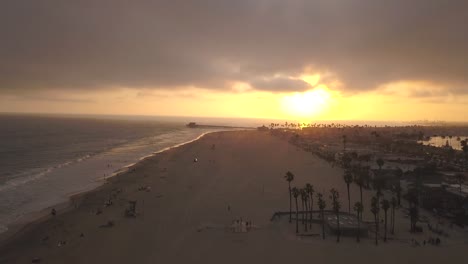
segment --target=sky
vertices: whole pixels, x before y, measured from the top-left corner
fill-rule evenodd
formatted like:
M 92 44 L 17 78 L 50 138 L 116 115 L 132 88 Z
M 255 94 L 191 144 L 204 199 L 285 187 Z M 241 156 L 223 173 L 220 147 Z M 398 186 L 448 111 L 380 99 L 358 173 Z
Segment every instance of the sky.
M 56 1 L 48 0 L 3 0 L 0 4 L 0 112 L 189 116 L 242 117 L 302 120 L 382 120 L 403 121 L 426 120 L 468 121 L 468 0 L 411 0 L 200 0 L 196 1 L 164 0 L 143 1 L 107 0 Z

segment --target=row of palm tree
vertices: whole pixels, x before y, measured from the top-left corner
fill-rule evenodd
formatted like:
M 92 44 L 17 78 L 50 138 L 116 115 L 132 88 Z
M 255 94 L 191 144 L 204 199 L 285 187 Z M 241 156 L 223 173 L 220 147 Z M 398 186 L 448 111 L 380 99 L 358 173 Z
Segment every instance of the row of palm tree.
M 298 199 L 301 198 L 302 211 L 301 212 L 301 223 L 303 226 L 305 232 L 312 228 L 313 212 L 313 200 L 315 191 L 313 185 L 307 183 L 304 188 L 291 187 L 291 183 L 295 177 L 293 173 L 288 171 L 284 177 L 288 183 L 288 189 L 290 197 L 290 205 L 289 218 L 291 223 L 292 215 L 292 196 L 295 200 L 296 218 L 296 233 L 299 233 L 299 204 Z M 391 233 L 394 234 L 395 220 L 395 209 L 397 205 L 397 201 L 394 196 L 390 201 L 386 199 L 381 200 L 382 194 L 381 192 L 377 191 L 375 196 L 372 196 L 370 210 L 374 216 L 375 226 L 375 244 L 378 245 L 380 217 L 380 211 L 383 210 L 384 214 L 384 242 L 387 242 L 388 218 L 388 210 L 392 208 L 390 217 L 391 225 Z M 333 188 L 330 191 L 330 197 L 332 209 L 336 216 L 337 237 L 337 241 L 339 244 L 341 235 L 340 224 L 340 214 L 341 204 L 339 200 L 339 192 Z M 323 193 L 317 192 L 316 197 L 317 205 L 320 211 L 320 216 L 322 224 L 322 238 L 325 239 L 325 230 L 324 211 L 326 207 L 326 202 L 323 197 Z M 360 242 L 362 216 L 364 209 L 362 200 L 355 203 L 353 209 L 356 212 L 358 225 L 356 235 L 356 241 Z M 348 188 L 348 212 L 351 213 L 349 185 L 352 181 L 348 179 L 353 177 L 349 173 L 345 173 L 344 177 Z

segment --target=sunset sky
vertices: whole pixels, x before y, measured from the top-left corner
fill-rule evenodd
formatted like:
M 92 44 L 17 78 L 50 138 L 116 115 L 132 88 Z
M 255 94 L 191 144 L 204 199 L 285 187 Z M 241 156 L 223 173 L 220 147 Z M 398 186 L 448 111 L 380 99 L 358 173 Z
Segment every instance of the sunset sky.
M 398 121 L 423 120 L 468 121 L 468 1 L 402 0 L 387 1 L 371 0 L 270 0 L 128 1 L 124 0 L 42 1 L 5 0 L 0 5 L 0 112 L 19 112 L 142 115 L 252 117 L 306 120 L 393 120 Z

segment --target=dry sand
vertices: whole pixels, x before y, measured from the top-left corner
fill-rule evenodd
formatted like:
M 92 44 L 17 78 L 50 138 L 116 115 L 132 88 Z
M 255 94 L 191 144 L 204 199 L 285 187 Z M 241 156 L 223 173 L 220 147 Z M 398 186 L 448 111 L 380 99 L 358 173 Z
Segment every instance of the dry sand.
M 466 255 L 464 251 L 467 247 L 461 229 L 453 229 L 451 240 L 441 246 L 412 247 L 408 242 L 414 236 L 407 232 L 409 221 L 398 211 L 395 240 L 375 246 L 371 237 L 358 244 L 354 242 L 354 238 L 343 238 L 339 245 L 330 235 L 324 242 L 320 237 L 301 238 L 295 235 L 295 224 L 287 224 L 287 217 L 271 222 L 270 218 L 275 211 L 287 211 L 289 207 L 287 183 L 282 176 L 289 170 L 297 176 L 292 185 L 302 186 L 308 182 L 314 185 L 316 190 L 324 192 L 330 206 L 328 189 L 335 187 L 340 191 L 343 211 L 347 211 L 346 188 L 342 178 L 342 170 L 269 134 L 255 131 L 213 132 L 194 142 L 156 155 L 134 166 L 135 171 L 126 173 L 113 178 L 101 188 L 75 198 L 76 208 L 64 212 L 60 211 L 57 216 L 30 225 L 13 237 L 4 242 L 0 250 L 0 263 L 29 263 L 37 257 L 44 263 L 286 263 L 304 263 L 308 262 L 331 263 L 439 263 L 443 261 L 449 263 L 461 262 Z M 247 233 L 232 233 L 227 228 L 235 218 L 241 218 L 252 221 L 257 228 Z M 123 216 L 129 200 L 137 200 L 137 218 L 130 218 Z M 104 207 L 104 202 L 117 189 L 123 189 L 113 200 L 113 206 Z M 352 203 L 358 199 L 358 188 L 352 185 Z M 365 191 L 365 205 L 369 204 L 371 192 Z M 99 228 L 109 221 L 113 221 L 114 226 Z M 319 226 L 314 225 L 312 232 L 319 233 Z M 102 214 L 96 215 L 97 208 L 102 208 Z M 371 216 L 366 212 L 365 218 L 371 222 Z M 425 235 L 415 235 L 421 242 Z M 66 245 L 58 246 L 59 241 L 66 241 Z M 150 191 L 137 189 L 150 186 Z M 211 149 L 212 144 L 216 145 L 215 150 Z

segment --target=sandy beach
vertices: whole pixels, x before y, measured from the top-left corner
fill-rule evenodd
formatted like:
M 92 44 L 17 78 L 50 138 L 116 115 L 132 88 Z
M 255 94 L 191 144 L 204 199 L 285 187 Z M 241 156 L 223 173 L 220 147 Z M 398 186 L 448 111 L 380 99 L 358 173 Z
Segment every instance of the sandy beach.
M 304 237 L 296 236 L 294 222 L 289 224 L 286 216 L 276 221 L 269 221 L 275 211 L 289 211 L 288 186 L 283 177 L 287 170 L 297 175 L 292 185 L 301 187 L 308 183 L 314 184 L 315 190 L 323 193 L 330 208 L 329 189 L 336 188 L 340 193 L 343 212 L 347 210 L 346 186 L 343 180 L 343 170 L 291 145 L 286 141 L 273 136 L 268 132 L 250 131 L 213 132 L 191 143 L 160 153 L 133 166 L 130 171 L 112 178 L 104 185 L 96 190 L 74 197 L 71 208 L 64 210 L 59 209 L 57 215 L 31 224 L 1 244 L 0 253 L 0 263 L 69 263 L 293 263 L 317 262 L 322 263 L 339 263 L 343 262 L 360 263 L 456 263 L 465 256 L 466 239 L 462 229 L 452 228 L 448 240 L 439 247 L 431 246 L 412 247 L 410 239 L 424 240 L 426 236 L 409 234 L 409 220 L 404 217 L 402 211 L 397 211 L 396 232 L 387 243 L 380 242 L 379 246 L 375 246 L 372 233 L 358 245 L 353 237 L 344 237 L 338 245 L 332 235 L 323 240 L 318 236 Z M 251 222 L 254 227 L 245 233 L 234 233 L 228 227 L 239 218 Z M 367 190 L 364 194 L 364 220 L 373 221 L 368 208 L 371 195 Z M 125 211 L 129 206 L 128 201 L 136 201 L 136 217 L 125 217 Z M 359 189 L 354 183 L 351 187 L 352 205 L 358 199 Z M 320 233 L 320 225 L 313 225 L 311 233 Z M 112 205 L 104 206 L 110 198 Z

